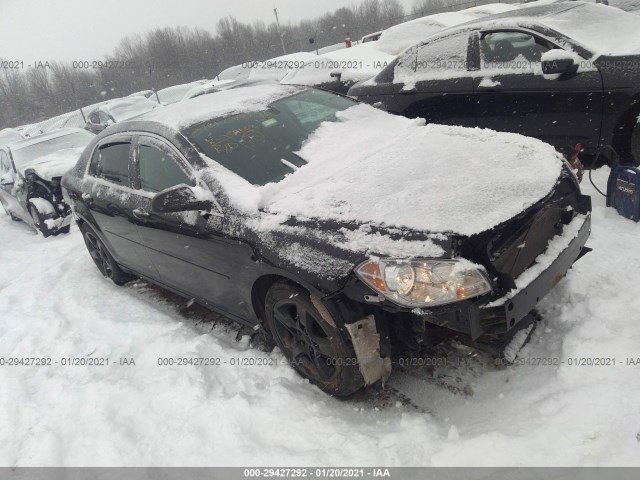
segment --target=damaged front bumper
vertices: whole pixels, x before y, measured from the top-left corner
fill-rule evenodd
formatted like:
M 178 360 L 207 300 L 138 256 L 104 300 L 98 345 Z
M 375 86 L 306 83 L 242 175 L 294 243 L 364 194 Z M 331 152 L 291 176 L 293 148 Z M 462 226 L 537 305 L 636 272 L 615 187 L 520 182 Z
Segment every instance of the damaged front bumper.
M 515 327 L 535 308 L 536 304 L 556 286 L 575 262 L 591 249 L 585 246 L 591 231 L 591 215 L 577 215 L 565 228 L 564 233 L 553 238 L 544 253 L 539 256 L 534 264 L 516 279 L 516 288 L 503 296 L 488 303 L 483 298 L 452 305 L 448 308 L 440 310 L 416 309 L 412 312 L 430 323 L 469 335 L 474 340 L 485 334 L 495 335 L 508 332 Z

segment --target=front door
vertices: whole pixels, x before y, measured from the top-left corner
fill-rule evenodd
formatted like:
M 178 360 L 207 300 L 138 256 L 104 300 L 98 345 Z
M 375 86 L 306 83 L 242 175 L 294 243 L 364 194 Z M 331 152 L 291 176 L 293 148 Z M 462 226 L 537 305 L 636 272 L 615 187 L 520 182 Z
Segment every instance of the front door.
M 542 75 L 541 56 L 547 51 L 557 47 L 547 40 L 531 32 L 523 30 L 502 30 L 479 33 L 479 43 L 480 68 L 474 81 L 476 118 L 479 126 L 501 131 L 513 132 L 540 139 L 560 149 L 580 143 L 590 154 L 597 149 L 599 143 L 603 102 L 603 89 L 600 73 L 595 69 L 584 68 L 589 62 L 582 62 L 577 73 L 570 75 Z

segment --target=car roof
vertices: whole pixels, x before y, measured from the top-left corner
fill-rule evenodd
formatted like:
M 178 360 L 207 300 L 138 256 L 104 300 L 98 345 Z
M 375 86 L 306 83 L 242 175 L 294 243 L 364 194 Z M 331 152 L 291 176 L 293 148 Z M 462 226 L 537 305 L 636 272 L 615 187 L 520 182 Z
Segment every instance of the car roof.
M 235 114 L 254 111 L 266 110 L 271 103 L 309 88 L 303 87 L 286 85 L 281 85 L 277 83 L 265 83 L 257 85 L 219 91 L 214 95 L 202 95 L 191 99 L 187 102 L 179 102 L 156 109 L 136 118 L 141 122 L 147 121 L 161 124 L 176 130 L 183 130 L 198 123 L 212 119 L 221 118 Z M 119 125 L 128 125 L 132 122 L 127 121 L 119 123 Z M 127 130 L 121 127 L 120 131 Z
M 49 140 L 69 135 L 75 133 L 81 132 L 88 133 L 86 130 L 78 128 L 62 128 L 46 133 L 33 137 L 26 138 L 26 139 L 14 142 L 7 145 L 11 150 L 17 150 L 41 143 Z

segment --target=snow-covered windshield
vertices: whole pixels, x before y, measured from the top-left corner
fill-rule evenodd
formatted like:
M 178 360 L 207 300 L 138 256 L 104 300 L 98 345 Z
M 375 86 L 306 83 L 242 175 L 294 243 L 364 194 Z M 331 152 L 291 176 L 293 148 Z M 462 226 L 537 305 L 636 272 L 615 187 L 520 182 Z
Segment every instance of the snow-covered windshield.
M 580 4 L 573 7 L 546 17 L 545 22 L 548 26 L 584 45 L 595 54 L 617 54 L 636 53 L 640 51 L 640 17 L 615 8 L 602 5 Z
M 80 130 L 69 134 L 52 138 L 38 143 L 31 144 L 12 150 L 12 154 L 15 165 L 18 170 L 21 170 L 28 166 L 40 157 L 46 156 L 62 150 L 82 148 L 86 146 L 95 136 L 85 130 Z
M 344 97 L 316 90 L 310 90 L 272 102 L 268 110 L 236 115 L 220 119 L 216 119 L 199 124 L 186 132 L 187 136 L 203 154 L 217 162 L 254 185 L 261 185 L 282 180 L 285 176 L 303 165 L 305 161 L 294 153 L 300 149 L 305 141 L 318 127 L 324 121 L 336 121 L 336 112 L 355 106 L 356 102 Z

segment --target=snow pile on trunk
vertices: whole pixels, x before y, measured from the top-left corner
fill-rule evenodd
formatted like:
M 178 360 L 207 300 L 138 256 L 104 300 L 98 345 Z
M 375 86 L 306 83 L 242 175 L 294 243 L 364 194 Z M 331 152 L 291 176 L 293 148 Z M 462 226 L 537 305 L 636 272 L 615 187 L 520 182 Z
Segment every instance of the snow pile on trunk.
M 278 183 L 260 188 L 261 206 L 271 213 L 307 218 L 318 218 L 408 228 L 421 231 L 450 232 L 469 235 L 482 232 L 514 217 L 549 194 L 559 177 L 562 165 L 561 158 L 552 147 L 542 142 L 515 134 L 430 124 L 425 127 L 423 119 L 412 120 L 387 114 L 366 105 L 360 105 L 338 113 L 339 122 L 322 124 L 298 153 L 308 163 Z M 247 199 L 246 191 L 234 189 L 241 202 Z

